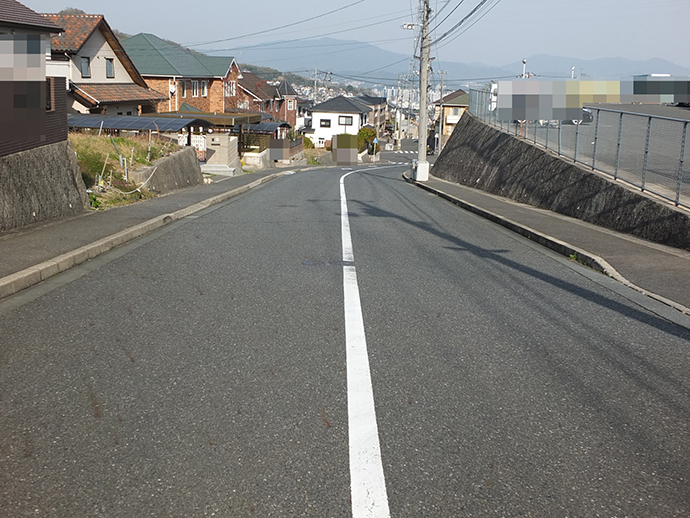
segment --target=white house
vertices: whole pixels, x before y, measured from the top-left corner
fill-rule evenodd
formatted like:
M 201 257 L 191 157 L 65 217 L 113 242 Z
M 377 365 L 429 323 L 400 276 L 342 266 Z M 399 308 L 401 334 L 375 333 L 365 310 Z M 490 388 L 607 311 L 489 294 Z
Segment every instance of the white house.
M 363 126 L 367 125 L 371 109 L 355 99 L 346 97 L 342 95 L 311 107 L 312 121 L 312 138 L 316 147 L 324 148 L 330 145 L 334 135 L 343 134 L 349 134 L 356 135 Z

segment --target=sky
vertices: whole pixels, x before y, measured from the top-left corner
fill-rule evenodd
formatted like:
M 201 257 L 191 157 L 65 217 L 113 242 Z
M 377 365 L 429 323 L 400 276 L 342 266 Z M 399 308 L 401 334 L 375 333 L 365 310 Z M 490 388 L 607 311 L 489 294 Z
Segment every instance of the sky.
M 540 53 L 582 59 L 617 57 L 639 60 L 662 58 L 690 69 L 690 39 L 687 34 L 687 21 L 690 17 L 690 0 L 430 0 L 432 16 L 432 54 L 439 62 L 450 61 L 502 66 Z M 36 12 L 53 13 L 70 6 L 92 14 L 103 14 L 112 28 L 130 34 L 145 32 L 186 45 L 203 52 L 234 56 L 241 62 L 242 47 L 280 40 L 295 40 L 295 52 L 317 53 L 334 50 L 310 48 L 308 38 L 325 36 L 370 43 L 390 51 L 412 55 L 415 48 L 416 30 L 402 30 L 401 23 L 419 23 L 420 0 L 300 0 L 296 2 L 281 0 L 260 0 L 253 2 L 234 0 L 206 0 L 191 10 L 189 1 L 119 0 L 115 3 L 96 0 L 20 0 Z M 480 3 L 479 11 L 461 23 Z M 267 65 L 281 70 L 275 62 Z

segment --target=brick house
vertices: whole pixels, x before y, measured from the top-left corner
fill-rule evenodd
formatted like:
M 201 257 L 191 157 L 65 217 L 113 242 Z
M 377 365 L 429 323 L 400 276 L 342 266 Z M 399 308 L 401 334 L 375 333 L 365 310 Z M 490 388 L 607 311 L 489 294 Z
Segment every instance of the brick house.
M 0 63 L 0 157 L 42 146 L 67 140 L 66 89 L 65 78 L 52 76 L 52 72 L 47 70 L 50 60 L 50 34 L 58 34 L 62 28 L 15 0 L 0 0 L 0 55 L 5 58 Z
M 249 71 L 244 71 L 239 79 L 237 96 L 233 99 L 232 108 L 236 110 L 244 110 L 266 114 L 275 119 L 287 122 L 293 128 L 297 127 L 298 97 L 293 87 L 284 79 L 278 85 L 270 84 Z
M 67 62 L 67 75 L 69 83 L 69 97 L 68 113 L 94 113 L 114 115 L 137 115 L 154 111 L 155 103 L 167 98 L 166 94 L 150 89 L 130 59 L 112 30 L 102 15 L 74 15 L 42 14 L 45 19 L 63 28 L 62 33 L 52 36 L 52 60 Z
M 178 111 L 184 103 L 207 113 L 224 113 L 237 104 L 238 89 L 238 79 L 241 75 L 239 67 L 233 57 L 208 56 L 190 51 L 180 46 L 171 43 L 151 34 L 141 33 L 123 41 L 123 45 L 148 85 L 153 89 L 169 94 L 169 98 L 163 102 L 158 103 L 157 108 L 158 113 Z

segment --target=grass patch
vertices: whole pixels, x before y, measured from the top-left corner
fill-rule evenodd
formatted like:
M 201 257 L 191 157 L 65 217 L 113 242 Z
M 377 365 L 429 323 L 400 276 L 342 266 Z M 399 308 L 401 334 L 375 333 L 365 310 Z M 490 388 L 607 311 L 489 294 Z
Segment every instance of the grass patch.
M 126 193 L 136 190 L 139 186 L 131 182 L 125 181 L 126 173 L 151 165 L 154 160 L 171 154 L 181 149 L 176 143 L 164 138 L 154 137 L 150 142 L 147 134 L 124 137 L 114 137 L 74 132 L 69 134 L 69 139 L 77 154 L 77 158 L 86 188 L 92 190 L 90 197 L 92 207 L 102 209 L 132 203 L 141 199 L 155 196 L 144 188 L 126 196 L 116 191 L 121 191 Z M 122 154 L 122 163 L 118 155 Z

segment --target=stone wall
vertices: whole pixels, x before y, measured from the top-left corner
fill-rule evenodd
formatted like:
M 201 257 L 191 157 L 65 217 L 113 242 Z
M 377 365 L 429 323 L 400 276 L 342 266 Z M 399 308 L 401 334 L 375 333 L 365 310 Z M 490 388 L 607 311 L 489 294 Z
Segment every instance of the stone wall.
M 465 185 L 622 232 L 667 245 L 690 250 L 690 218 L 686 212 L 631 188 L 604 175 L 594 172 L 483 123 L 465 112 L 431 171 L 434 176 Z
M 65 140 L 60 142 L 5 156 L 0 158 L 0 232 L 55 218 L 80 212 L 89 206 L 89 200 L 75 153 L 69 141 Z
M 191 147 L 185 147 L 184 149 L 170 156 L 159 159 L 150 167 L 130 172 L 130 179 L 136 183 L 141 184 L 151 177 L 145 187 L 149 190 L 159 193 L 167 193 L 184 188 L 203 184 L 203 177 L 195 149 Z M 155 172 L 152 176 L 155 167 Z

